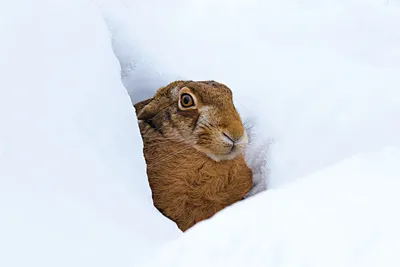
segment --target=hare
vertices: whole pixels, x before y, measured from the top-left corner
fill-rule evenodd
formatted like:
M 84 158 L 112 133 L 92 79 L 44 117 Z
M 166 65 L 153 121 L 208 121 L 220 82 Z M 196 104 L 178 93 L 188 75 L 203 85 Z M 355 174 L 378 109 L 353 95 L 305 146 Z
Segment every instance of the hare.
M 199 222 L 209 218 L 222 209 L 244 198 L 252 186 L 252 172 L 245 162 L 242 152 L 248 142 L 248 138 L 240 117 L 234 106 L 230 89 L 223 84 L 213 81 L 176 81 L 157 90 L 153 98 L 134 104 L 144 145 L 143 151 L 147 166 L 147 174 L 155 207 L 163 214 L 176 223 L 179 229 L 183 232 Z

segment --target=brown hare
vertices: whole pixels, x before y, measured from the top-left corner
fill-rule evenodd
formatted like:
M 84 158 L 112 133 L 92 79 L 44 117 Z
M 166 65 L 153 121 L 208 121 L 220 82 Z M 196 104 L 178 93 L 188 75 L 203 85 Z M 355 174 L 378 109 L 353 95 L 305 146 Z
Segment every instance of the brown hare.
M 157 90 L 153 98 L 134 104 L 144 145 L 144 155 L 147 165 L 147 173 L 155 207 L 166 216 L 175 222 L 181 231 L 185 231 L 198 222 L 209 218 L 222 209 L 242 199 L 249 191 L 252 185 L 252 172 L 246 164 L 242 152 L 248 143 L 247 135 L 239 115 L 234 107 L 231 90 L 223 84 L 213 81 L 177 81 Z

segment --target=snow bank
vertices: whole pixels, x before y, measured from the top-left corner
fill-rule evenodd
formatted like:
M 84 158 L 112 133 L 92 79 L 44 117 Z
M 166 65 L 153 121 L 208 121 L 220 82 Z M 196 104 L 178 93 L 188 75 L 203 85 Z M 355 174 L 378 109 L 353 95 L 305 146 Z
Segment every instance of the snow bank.
M 0 2 L 0 5 L 0 170 L 0 266 L 134 266 L 137 261 L 153 252 L 159 244 L 175 237 L 178 233 L 177 227 L 153 208 L 141 150 L 142 145 L 129 97 L 120 80 L 120 66 L 112 51 L 110 35 L 99 11 L 88 1 L 18 1 Z
M 400 11 L 398 1 L 370 0 L 335 1 L 331 0 L 281 1 L 141 0 L 47 1 L 14 0 L 0 3 L 0 72 L 0 266 L 138 266 L 139 260 L 145 266 L 288 266 L 398 266 L 399 220 L 396 215 L 399 183 L 399 149 L 370 153 L 386 146 L 400 147 L 400 98 L 398 89 L 400 85 Z M 224 210 L 212 219 L 199 224 L 175 242 L 168 243 L 179 235 L 176 226 L 157 212 L 152 206 L 141 150 L 141 142 L 129 97 L 120 80 L 120 66 L 124 83 L 133 102 L 149 97 L 158 87 L 174 79 L 214 79 L 228 84 L 233 89 L 236 104 L 244 118 L 254 124 L 254 145 L 250 152 L 250 160 L 265 180 L 268 174 L 270 190 Z M 263 165 L 265 149 L 270 140 L 274 141 L 267 152 L 267 167 Z M 160 255 L 154 251 L 166 243 Z M 365 154 L 336 163 L 359 153 Z M 106 24 L 96 6 L 101 8 Z M 332 164 L 337 165 L 316 173 Z
M 371 0 L 349 0 L 227 1 L 195 0 L 183 1 L 95 0 L 102 10 L 113 36 L 113 48 L 121 63 L 124 82 L 134 102 L 149 96 L 160 86 L 174 79 L 214 79 L 228 84 L 234 92 L 235 101 L 243 117 L 253 125 L 254 144 L 250 151 L 250 160 L 268 182 L 270 190 L 235 205 L 196 226 L 176 241 L 165 245 L 161 254 L 140 266 L 378 266 L 398 266 L 400 262 L 398 251 L 400 247 L 399 219 L 395 211 L 400 200 L 396 191 L 399 187 L 400 107 L 400 31 L 400 16 L 399 1 Z M 398 147 L 381 152 L 382 147 Z
M 282 188 L 268 190 L 222 211 L 211 220 L 200 223 L 187 232 L 179 240 L 169 243 L 160 255 L 140 265 L 148 267 L 213 266 L 249 266 L 256 267 L 305 266 L 310 267 L 324 266 L 328 267 L 341 266 L 346 267 L 363 266 L 367 267 L 390 266 L 400 266 L 400 235 L 398 209 L 400 198 L 398 191 L 400 184 L 400 149 L 389 148 L 367 154 L 357 155 Z
M 258 145 L 266 147 L 272 139 L 273 144 L 268 151 L 267 166 L 258 166 L 259 172 L 268 177 L 269 188 L 275 188 L 335 163 L 344 158 L 384 146 L 400 145 L 400 125 L 398 121 L 400 114 L 400 97 L 398 89 L 400 85 L 400 17 L 399 0 L 368 0 L 355 0 L 337 1 L 331 0 L 279 1 L 243 0 L 227 1 L 195 0 L 183 1 L 95 0 L 102 8 L 114 38 L 114 49 L 121 62 L 124 75 L 124 82 L 135 102 L 153 94 L 157 87 L 177 78 L 190 79 L 214 79 L 228 84 L 234 92 L 234 99 L 242 116 L 253 125 L 255 144 L 250 152 L 251 157 L 261 164 L 263 160 L 257 159 Z

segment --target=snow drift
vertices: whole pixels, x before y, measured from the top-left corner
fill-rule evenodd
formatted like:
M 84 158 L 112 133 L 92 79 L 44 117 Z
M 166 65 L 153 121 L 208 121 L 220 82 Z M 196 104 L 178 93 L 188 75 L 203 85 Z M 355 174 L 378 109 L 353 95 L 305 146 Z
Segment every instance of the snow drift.
M 97 0 L 102 9 L 114 38 L 113 47 L 123 69 L 123 81 L 134 102 L 149 96 L 160 86 L 172 79 L 214 79 L 225 83 L 233 89 L 235 102 L 244 118 L 253 124 L 254 142 L 249 152 L 249 159 L 263 179 L 267 179 L 270 190 L 231 207 L 214 218 L 202 223 L 171 244 L 166 244 L 162 254 L 141 266 L 327 266 L 396 266 L 398 262 L 399 235 L 395 226 L 398 220 L 392 212 L 399 200 L 396 196 L 399 158 L 397 148 L 390 152 L 376 152 L 385 147 L 400 147 L 400 93 L 400 52 L 400 12 L 398 1 L 330 1 L 294 1 L 149 1 L 145 2 L 125 0 L 121 3 Z M 267 164 L 263 166 L 265 149 L 267 149 Z M 357 154 L 356 158 L 343 160 Z
M 305 266 L 309 267 L 326 266 L 355 267 L 353 266 L 375 267 L 382 266 L 389 267 L 400 266 L 400 235 L 398 209 L 400 198 L 398 191 L 400 184 L 400 149 L 388 148 L 367 154 L 357 155 L 282 188 L 268 190 L 222 211 L 211 220 L 200 223 L 188 231 L 179 239 L 166 245 L 160 255 L 140 265 L 148 267 L 219 266 L 243 266 L 262 267 Z
M 0 191 L 0 266 L 244 266 L 398 266 L 399 236 L 397 210 L 399 181 L 400 87 L 400 11 L 398 1 L 370 0 L 335 1 L 331 0 L 245 1 L 167 1 L 153 0 L 37 1 L 18 0 L 0 3 Z M 177 79 L 213 79 L 225 83 L 233 89 L 235 102 L 244 119 L 253 125 L 253 145 L 248 153 L 249 161 L 262 179 L 268 179 L 269 190 L 231 207 L 180 236 L 176 226 L 153 209 L 146 177 L 140 137 L 131 103 L 149 97 L 159 86 Z
M 209 0 L 171 1 L 150 0 L 145 2 L 136 0 L 123 0 L 119 1 L 95 0 L 102 10 L 113 36 L 114 51 L 120 60 L 123 72 L 123 81 L 134 102 L 151 96 L 158 87 L 174 79 L 213 79 L 226 83 L 234 91 L 234 100 L 243 118 L 253 126 L 255 144 L 251 150 L 252 158 L 260 152 L 256 146 L 266 146 L 273 141 L 268 151 L 268 163 L 259 172 L 268 175 L 268 188 L 277 188 L 355 154 L 386 146 L 400 146 L 400 124 L 396 122 L 400 116 L 399 76 L 400 62 L 400 16 L 399 1 L 371 0 L 367 1 L 353 0 L 348 1 L 314 0 L 265 1 L 257 0 L 213 1 Z
M 0 84 L 0 266 L 135 266 L 136 261 L 154 251 L 160 244 L 174 237 L 179 233 L 175 225 L 153 208 L 145 171 L 144 161 L 141 151 L 142 145 L 129 97 L 120 80 L 120 68 L 111 48 L 111 38 L 100 12 L 88 1 L 3 1 L 0 5 L 0 71 L 1 75 Z

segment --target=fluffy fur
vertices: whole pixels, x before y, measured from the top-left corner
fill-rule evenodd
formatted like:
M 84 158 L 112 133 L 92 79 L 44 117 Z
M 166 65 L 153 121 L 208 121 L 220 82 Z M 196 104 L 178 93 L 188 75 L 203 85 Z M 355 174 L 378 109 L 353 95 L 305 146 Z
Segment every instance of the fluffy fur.
M 158 90 L 153 98 L 134 104 L 144 145 L 144 154 L 147 165 L 147 172 L 155 206 L 166 216 L 175 222 L 181 230 L 185 231 L 198 222 L 209 218 L 222 209 L 242 199 L 249 191 L 252 185 L 252 173 L 246 164 L 241 151 L 247 146 L 247 136 L 240 117 L 235 108 L 232 99 L 232 92 L 226 85 L 213 81 L 176 81 Z

